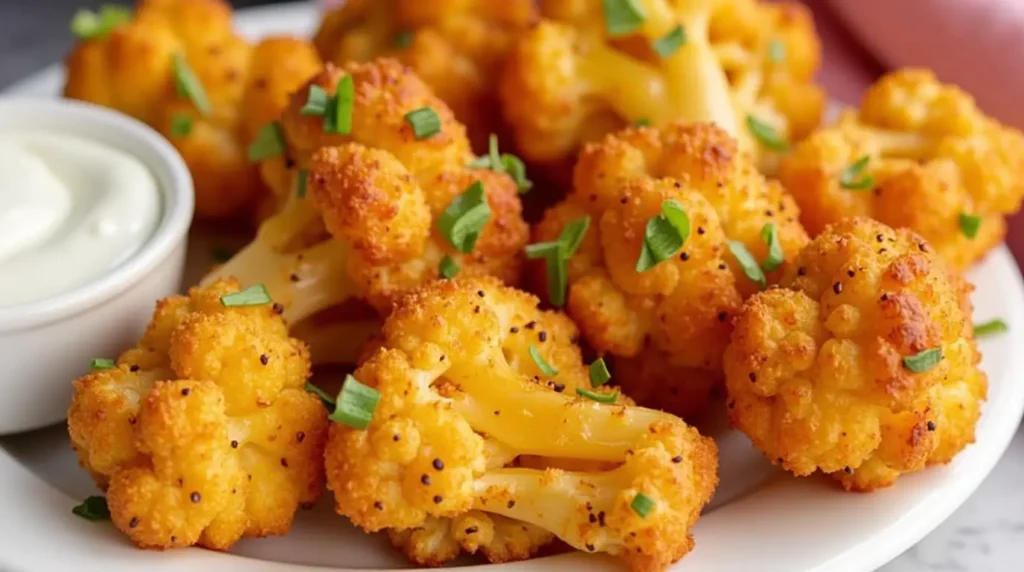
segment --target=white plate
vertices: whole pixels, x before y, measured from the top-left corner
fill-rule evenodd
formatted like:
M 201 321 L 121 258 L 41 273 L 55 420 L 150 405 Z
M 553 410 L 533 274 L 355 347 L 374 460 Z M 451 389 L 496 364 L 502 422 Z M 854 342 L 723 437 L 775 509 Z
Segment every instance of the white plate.
M 978 321 L 1000 316 L 1010 324 L 1010 333 L 983 341 L 983 367 L 990 377 L 990 393 L 977 432 L 978 441 L 949 464 L 902 478 L 895 487 L 871 494 L 845 494 L 824 479 L 794 479 L 778 472 L 751 448 L 746 438 L 722 426 L 709 428 L 721 445 L 721 486 L 712 505 L 696 527 L 696 549 L 672 572 L 868 572 L 881 566 L 921 539 L 954 511 L 984 479 L 1010 442 L 1024 410 L 1024 385 L 1015 378 L 1024 368 L 1024 285 L 1011 255 L 1003 246 L 969 274 L 978 287 L 974 297 Z M 0 569 L 22 572 L 73 570 L 80 572 L 116 572 L 204 570 L 260 572 L 311 571 L 332 567 L 337 570 L 405 568 L 407 564 L 387 548 L 384 538 L 362 534 L 332 512 L 328 493 L 313 510 L 301 512 L 287 537 L 241 541 L 230 554 L 194 549 L 154 552 L 135 549 L 109 525 L 86 522 L 70 513 L 71 507 L 96 491 L 90 479 L 78 468 L 63 427 L 56 427 L 0 441 L 0 503 L 7 517 L 0 519 Z M 237 15 L 238 28 L 250 39 L 273 33 L 310 34 L 317 20 L 311 3 L 242 10 Z M 504 572 L 565 570 L 569 569 L 618 570 L 608 559 L 573 553 L 493 568 Z M 58 95 L 62 82 L 60 67 L 53 66 L 12 87 L 10 92 L 45 97 Z M 193 258 L 203 256 L 210 237 L 198 237 Z

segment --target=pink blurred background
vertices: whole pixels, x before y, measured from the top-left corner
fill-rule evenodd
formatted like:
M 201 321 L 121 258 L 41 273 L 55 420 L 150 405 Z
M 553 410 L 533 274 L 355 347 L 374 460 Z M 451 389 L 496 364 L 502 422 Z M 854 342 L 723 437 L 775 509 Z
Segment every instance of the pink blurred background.
M 804 0 L 814 13 L 817 27 L 823 43 L 824 64 L 819 78 L 833 98 L 839 102 L 856 103 L 866 86 L 884 70 L 904 66 L 922 66 L 932 68 L 943 81 L 956 84 L 972 93 L 985 111 L 1018 128 L 1024 127 L 1024 75 L 1020 71 L 1020 63 L 1024 56 L 1024 0 Z M 1007 241 L 1020 263 L 1024 263 L 1024 214 L 1019 214 L 1011 220 Z

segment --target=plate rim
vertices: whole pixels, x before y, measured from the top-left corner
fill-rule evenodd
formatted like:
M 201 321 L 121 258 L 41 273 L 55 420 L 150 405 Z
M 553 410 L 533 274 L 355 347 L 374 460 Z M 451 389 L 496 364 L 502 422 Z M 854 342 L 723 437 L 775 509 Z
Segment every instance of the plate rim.
M 222 572 L 310 572 L 328 570 L 321 566 L 261 560 L 244 555 L 195 549 L 155 552 L 136 550 L 109 527 L 89 526 L 68 511 L 77 501 L 37 477 L 0 445 L 0 499 L 13 496 L 15 514 L 52 515 L 51 519 L 35 521 L 36 526 L 26 526 L 23 519 L 0 519 L 0 536 L 24 548 L 16 553 L 0 554 L 0 565 L 16 572 L 35 572 L 72 557 L 79 572 L 135 572 L 141 565 L 154 572 L 178 570 L 191 566 L 215 566 Z M 947 474 L 944 486 L 933 486 L 905 512 L 866 538 L 798 572 L 867 572 L 885 564 L 929 534 L 959 508 L 992 471 L 1014 437 L 1024 410 L 1024 384 L 1012 384 L 1013 371 L 1024 371 L 1024 352 L 1008 351 L 997 381 L 991 373 L 989 398 L 979 430 L 986 442 L 973 445 L 948 466 L 932 469 Z M 240 9 L 235 12 L 235 22 L 242 34 L 251 37 L 271 33 L 307 33 L 315 23 L 317 11 L 310 1 Z M 1012 330 L 997 342 L 1003 346 L 1020 347 L 1024 341 L 1024 287 L 1018 267 L 1006 246 L 1001 244 L 982 264 L 986 273 L 1001 279 L 995 288 L 1016 301 L 1005 308 Z M 608 571 L 620 569 L 609 559 L 575 553 L 515 563 L 468 566 L 461 570 L 500 570 L 504 572 L 553 571 L 575 566 Z M 701 519 L 695 530 L 697 541 L 695 551 L 671 569 L 681 571 L 705 569 L 723 571 L 708 551 L 709 535 L 729 524 L 719 524 L 731 502 Z M 58 94 L 64 77 L 60 63 L 54 63 L 0 90 L 0 96 L 22 95 L 45 96 Z M 796 490 L 804 480 L 789 477 L 774 479 L 767 487 Z M 911 485 L 905 481 L 928 475 L 920 473 L 903 478 L 897 486 L 871 495 L 882 495 Z M 998 383 L 1008 395 L 993 401 L 991 388 Z M 759 567 L 765 571 L 764 553 L 751 548 L 751 558 L 758 558 Z M 844 493 L 834 498 L 857 498 L 856 493 Z M 355 572 L 355 568 L 330 568 L 337 572 Z M 792 568 L 777 568 L 769 562 L 772 570 L 795 572 Z M 32 551 L 33 540 L 45 547 Z M 797 491 L 803 499 L 811 489 Z M 115 546 L 103 546 L 114 538 Z M 53 544 L 65 548 L 54 552 Z

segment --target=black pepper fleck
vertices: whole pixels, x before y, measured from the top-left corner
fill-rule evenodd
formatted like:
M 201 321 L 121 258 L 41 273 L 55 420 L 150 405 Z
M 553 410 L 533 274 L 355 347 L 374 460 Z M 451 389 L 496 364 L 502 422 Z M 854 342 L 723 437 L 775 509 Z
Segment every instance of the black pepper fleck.
M 177 541 L 177 537 L 173 535 L 170 537 L 170 541 L 172 544 L 176 542 Z
M 698 227 L 697 230 L 698 234 L 701 235 L 705 234 L 706 230 L 702 227 Z
M 279 315 L 284 313 L 284 306 L 279 303 L 275 303 L 272 306 L 272 312 Z
M 837 282 L 833 284 L 833 288 L 832 288 L 835 294 L 841 294 L 843 290 L 843 287 L 841 282 Z
M 140 370 L 140 366 L 134 364 L 129 367 L 129 371 L 132 372 L 137 372 Z
M 592 524 L 597 522 L 597 516 L 591 513 L 589 516 L 589 522 L 592 523 Z
M 285 468 L 288 468 L 288 463 L 287 459 L 282 457 L 280 461 L 281 466 Z
M 139 518 L 137 517 L 133 517 L 128 524 L 129 528 L 135 528 L 138 526 L 139 522 Z
M 752 372 L 751 371 L 748 375 L 749 380 L 752 382 L 756 382 L 757 378 L 756 373 Z
M 300 280 L 298 276 L 298 275 L 294 274 L 290 274 L 289 279 L 290 281 L 294 283 L 299 281 Z
M 515 501 L 513 500 L 509 500 L 507 504 L 507 508 L 510 509 L 514 507 L 515 505 Z
M 935 431 L 936 429 L 936 424 L 932 421 L 928 421 L 927 424 L 927 430 L 931 432 Z
M 550 387 L 556 392 L 559 393 L 563 392 L 565 389 L 565 385 L 563 384 L 558 383 L 554 382 L 549 382 Z
M 690 257 L 690 255 L 686 252 L 682 252 L 680 255 L 680 260 L 684 261 L 688 261 Z
M 426 474 L 423 474 L 420 479 L 422 484 L 424 485 L 428 485 L 429 486 L 432 482 L 430 476 Z
M 727 264 L 721 263 L 718 265 L 718 269 L 721 270 L 726 270 L 727 266 L 725 265 Z
M 469 535 L 478 532 L 478 527 L 474 526 L 470 526 L 472 527 L 468 527 L 464 530 L 465 534 Z
M 234 449 L 238 448 L 239 444 L 240 443 L 236 440 L 232 440 L 230 444 L 233 449 Z
M 720 322 L 724 322 L 726 321 L 728 317 L 728 313 L 724 311 L 722 311 L 718 313 L 717 317 Z
M 847 275 L 852 278 L 856 275 L 855 270 L 851 269 L 849 271 L 848 269 Z
M 195 491 L 193 491 L 190 495 L 190 499 L 192 503 L 199 503 L 201 499 L 201 496 L 199 492 Z
M 475 314 L 479 314 L 481 310 L 481 308 L 479 305 L 474 308 L 474 312 Z
M 393 435 L 393 441 L 396 442 L 400 441 L 401 437 L 399 433 L 398 435 L 397 433 Z
M 444 469 L 444 464 L 442 460 L 438 458 L 435 458 L 432 462 L 433 467 L 437 470 L 440 471 Z
M 546 331 L 540 331 L 538 335 L 538 340 L 541 342 L 545 342 L 547 339 L 548 335 Z
M 620 204 L 625 205 L 628 203 L 628 198 L 624 196 L 619 199 Z
M 514 326 L 509 329 L 511 334 L 515 334 L 519 332 L 519 328 Z
M 529 321 L 525 326 L 525 328 L 531 330 L 535 328 L 536 326 L 536 321 Z
M 876 235 L 876 241 L 880 243 L 884 242 L 884 238 L 885 238 L 883 234 L 880 233 Z
M 383 503 L 380 501 L 375 501 L 373 507 L 378 510 L 383 510 L 384 508 Z
M 594 545 L 588 543 L 584 545 L 588 551 L 593 552 L 595 549 Z
M 187 397 L 190 393 L 190 388 L 186 387 L 181 390 L 181 395 Z
M 605 520 L 605 512 L 601 510 L 598 514 L 598 518 L 600 526 L 604 527 L 606 525 Z
M 262 365 L 267 365 L 269 361 L 269 357 L 265 354 L 262 354 L 259 359 Z
M 443 497 L 439 495 L 435 495 L 432 500 L 435 504 L 439 504 L 443 501 Z
M 798 275 L 801 276 L 805 276 L 807 272 L 806 268 L 804 267 L 799 267 L 797 271 Z
M 847 474 L 853 474 L 853 470 L 851 467 L 847 466 L 848 467 L 844 467 L 843 471 Z
M 682 456 L 676 456 L 671 459 L 672 462 L 677 464 L 682 462 L 683 459 Z
M 296 434 L 296 439 L 298 443 L 302 443 L 304 441 L 305 437 L 305 433 L 301 431 Z

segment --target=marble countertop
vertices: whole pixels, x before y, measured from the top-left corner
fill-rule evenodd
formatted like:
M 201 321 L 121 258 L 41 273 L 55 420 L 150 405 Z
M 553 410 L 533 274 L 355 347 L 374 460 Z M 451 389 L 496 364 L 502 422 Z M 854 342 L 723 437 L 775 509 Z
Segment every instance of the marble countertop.
M 978 491 L 947 521 L 920 543 L 883 568 L 878 572 L 1008 572 L 1024 569 L 1024 494 L 1021 487 L 1024 482 L 1024 432 L 1020 432 L 1006 454 Z M 0 89 L 44 66 L 59 60 L 68 47 L 67 23 L 75 8 L 90 3 L 79 0 L 48 0 L 44 2 L 34 2 L 16 10 L 7 7 L 0 21 Z M 233 2 L 238 6 L 266 3 L 259 0 L 244 0 Z

